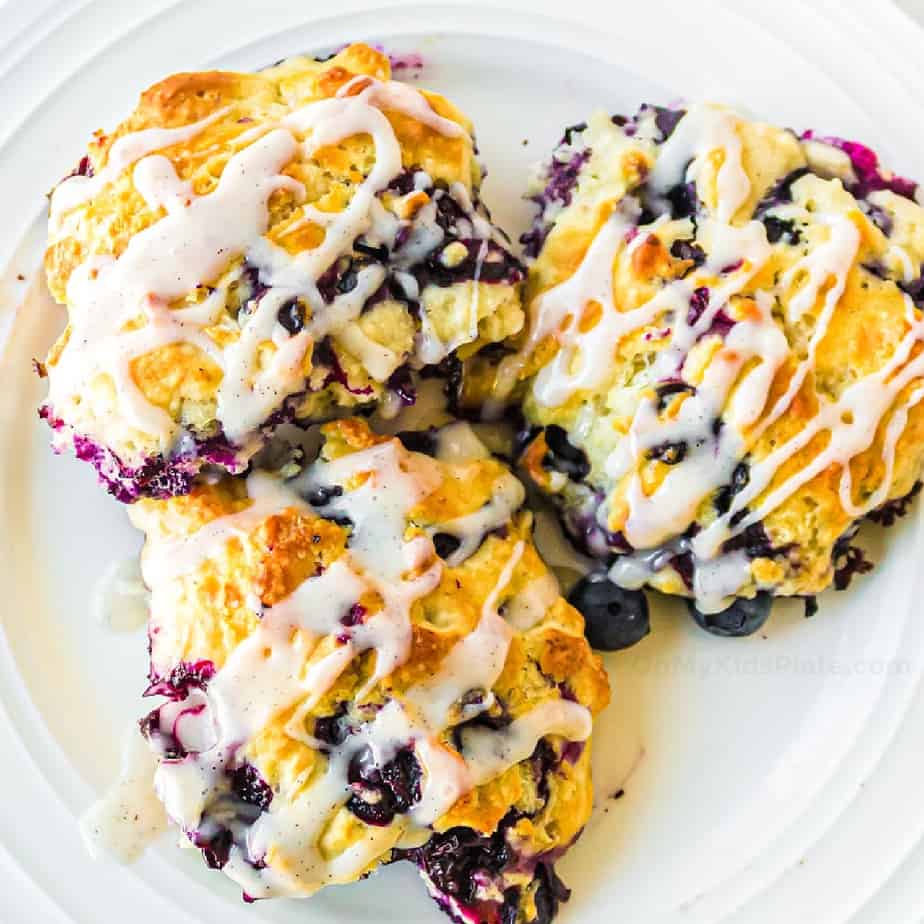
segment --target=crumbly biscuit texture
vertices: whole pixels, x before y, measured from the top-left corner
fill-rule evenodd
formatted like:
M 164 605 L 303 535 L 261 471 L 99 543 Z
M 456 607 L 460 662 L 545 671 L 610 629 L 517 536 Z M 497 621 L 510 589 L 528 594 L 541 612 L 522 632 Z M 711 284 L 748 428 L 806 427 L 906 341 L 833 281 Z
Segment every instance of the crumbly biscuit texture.
M 583 637 L 583 619 L 562 597 L 531 542 L 531 515 L 522 511 L 523 487 L 486 452 L 460 458 L 457 439 L 437 441 L 436 457 L 406 450 L 399 440 L 377 437 L 358 419 L 326 425 L 322 457 L 289 483 L 263 473 L 196 486 L 189 495 L 133 504 L 131 518 L 147 535 L 142 568 L 152 591 L 150 693 L 167 698 L 141 725 L 160 760 L 155 783 L 169 814 L 211 863 L 237 881 L 251 898 L 310 895 L 324 885 L 354 881 L 383 863 L 405 858 L 417 864 L 437 902 L 459 920 L 547 921 L 565 892 L 550 863 L 576 839 L 591 810 L 589 727 L 609 697 L 605 671 Z
M 42 412 L 54 428 L 56 447 L 68 447 L 95 466 L 111 491 L 122 500 L 182 493 L 206 463 L 239 472 L 282 420 L 322 420 L 339 407 L 373 403 L 406 380 L 409 368 L 437 364 L 463 346 L 470 349 L 517 332 L 523 322 L 518 289 L 523 270 L 477 199 L 480 177 L 469 120 L 445 98 L 390 79 L 388 57 L 366 45 L 351 45 L 326 62 L 298 56 L 257 74 L 217 72 L 175 74 L 143 93 L 135 112 L 112 133 L 99 132 L 74 173 L 53 190 L 45 265 L 51 294 L 68 307 L 69 324 L 47 358 L 50 393 Z
M 924 216 L 915 184 L 882 168 L 873 152 L 859 144 L 775 128 L 716 105 L 696 104 L 679 111 L 645 106 L 633 120 L 599 114 L 568 131 L 532 189 L 541 211 L 525 242 L 533 259 L 527 284 L 528 328 L 502 362 L 474 361 L 467 400 L 516 396 L 535 435 L 522 460 L 535 481 L 559 501 L 568 527 L 585 547 L 611 562 L 610 575 L 618 584 L 693 596 L 702 611 L 721 610 L 733 596 L 814 594 L 828 586 L 859 519 L 912 492 L 924 464 L 924 283 Z

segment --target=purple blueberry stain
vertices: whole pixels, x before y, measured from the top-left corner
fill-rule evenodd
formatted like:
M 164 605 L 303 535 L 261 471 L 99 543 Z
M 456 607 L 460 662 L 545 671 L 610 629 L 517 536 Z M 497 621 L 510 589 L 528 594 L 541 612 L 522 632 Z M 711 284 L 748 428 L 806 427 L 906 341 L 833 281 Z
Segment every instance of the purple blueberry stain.
M 856 197 L 865 199 L 872 191 L 889 190 L 900 196 L 914 200 L 918 184 L 911 180 L 882 170 L 877 154 L 869 147 L 861 143 L 834 136 L 817 136 L 811 129 L 801 135 L 802 140 L 816 140 L 834 147 L 844 152 L 850 159 L 857 181 L 850 190 Z
M 404 748 L 380 768 L 375 765 L 369 748 L 356 753 L 348 765 L 348 780 L 353 791 L 345 807 L 364 823 L 375 826 L 388 826 L 397 814 L 406 814 L 421 798 L 422 770 L 411 748 Z
M 189 694 L 191 689 L 205 690 L 216 672 L 215 664 L 211 660 L 201 659 L 194 662 L 179 662 L 166 677 L 157 674 L 152 667 L 149 677 L 149 687 L 143 692 L 144 697 L 153 696 L 163 696 L 172 701 L 179 701 L 185 699 Z

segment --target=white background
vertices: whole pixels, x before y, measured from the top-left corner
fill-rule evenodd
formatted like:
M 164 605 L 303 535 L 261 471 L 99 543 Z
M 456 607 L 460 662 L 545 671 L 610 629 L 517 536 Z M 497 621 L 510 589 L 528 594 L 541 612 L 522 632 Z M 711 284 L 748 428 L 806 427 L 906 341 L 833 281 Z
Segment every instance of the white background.
M 0 70 L 9 69 L 58 24 L 63 16 L 90 5 L 78 0 L 0 0 Z M 1 844 L 16 844 L 16 831 L 0 829 L 0 924 L 67 924 L 71 919 L 58 908 L 23 874 Z M 888 899 L 878 902 L 875 908 L 864 907 L 850 920 L 852 924 L 923 924 L 924 894 L 919 890 L 919 902 L 908 898 L 907 888 L 896 905 L 888 905 Z M 871 36 L 875 36 L 878 26 L 877 13 L 888 5 L 888 0 L 845 0 L 842 4 L 831 2 L 822 4 L 828 17 L 837 17 L 840 11 L 859 11 Z M 759 10 L 764 19 L 783 19 L 787 16 L 788 4 L 779 0 L 726 0 L 730 10 Z M 0 95 L 0 141 L 25 109 L 25 100 L 9 95 Z M 920 890 L 924 890 L 924 850 L 910 853 L 903 872 L 905 881 L 917 880 Z M 871 81 L 883 55 L 882 51 L 857 57 L 855 66 L 860 79 L 869 71 Z M 924 783 L 915 791 L 897 794 L 892 803 L 892 812 L 900 815 L 903 799 L 908 799 L 909 809 L 923 800 Z M 887 828 L 886 821 L 894 822 L 896 818 L 889 818 L 871 828 L 870 840 L 862 848 L 877 853 L 886 849 L 886 844 L 877 842 Z M 924 22 L 924 0 L 897 0 L 897 4 Z M 808 37 L 799 50 L 806 55 L 824 48 L 826 37 L 820 34 Z M 59 62 L 48 58 L 36 79 L 48 79 L 51 86 Z M 162 2 L 128 3 L 122 5 L 127 9 L 147 10 L 167 5 Z M 603 16 L 615 17 L 622 8 L 620 0 L 610 0 L 605 4 Z M 81 36 L 79 28 L 72 30 L 73 34 L 96 45 L 104 45 L 106 37 L 100 34 Z M 7 206 L 3 221 L 22 226 L 26 219 L 17 213 L 11 215 Z M 6 179 L 15 182 L 16 165 L 1 162 Z M 701 910 L 691 910 L 690 922 L 713 921 Z M 0 736 L 0 755 L 17 746 L 19 742 L 7 742 Z M 628 696 L 617 672 L 615 696 Z M 0 793 L 0 801 L 16 800 L 16 789 Z M 864 585 L 867 605 L 876 606 L 875 596 L 871 598 L 870 585 Z M 622 702 L 626 711 L 636 707 L 644 710 L 646 703 Z M 800 637 L 790 636 L 787 640 L 794 646 L 805 641 L 806 631 Z M 809 917 L 787 918 L 786 924 L 803 924 Z M 304 4 L 307 11 L 314 0 L 292 0 L 293 6 Z M 258 16 L 262 3 L 248 4 L 254 15 Z M 96 924 L 122 924 L 110 918 L 101 918 Z M 780 92 L 791 94 L 800 92 L 796 88 L 782 86 Z M 619 911 L 606 908 L 605 916 L 616 919 Z M 805 894 L 805 909 L 813 907 L 810 894 Z M 648 924 L 648 921 L 624 920 L 620 924 Z M 844 875 L 844 890 L 852 886 L 849 875 Z M 803 680 L 794 671 L 791 681 L 795 685 Z M 685 0 L 684 8 L 696 7 L 694 0 Z M 144 908 L 138 908 L 138 921 L 144 920 Z M 799 888 L 800 878 L 793 876 L 794 888 Z M 738 679 L 743 687 L 750 679 L 743 677 Z M 830 921 L 836 919 L 819 915 L 818 920 Z M 823 628 L 823 623 L 815 623 L 810 629 Z M 56 838 L 56 831 L 48 831 L 48 838 Z M 735 916 L 735 921 L 748 921 L 752 919 Z M 69 137 L 62 140 L 62 145 L 71 145 Z M 917 51 L 924 51 L 924 36 Z M 801 881 L 812 882 L 807 872 Z M 854 599 L 859 599 L 864 590 L 858 590 Z M 121 873 L 113 868 L 110 875 L 117 876 Z M 848 918 L 840 918 L 836 924 L 843 924 Z M 913 154 L 921 161 L 920 149 Z M 132 918 L 131 910 L 127 909 L 126 918 Z M 624 0 L 635 5 L 639 0 Z M 81 883 L 74 883 L 74 888 L 79 890 Z M 691 45 L 691 53 L 695 53 L 695 45 Z M 658 888 L 654 880 L 650 888 Z M 624 39 L 631 43 L 631 34 Z M 233 4 L 238 9 L 245 4 Z M 917 137 L 922 138 L 919 127 Z M 0 814 L 0 818 L 13 816 Z M 66 899 L 61 903 L 67 908 Z M 917 114 L 909 114 L 916 120 Z M 747 663 L 742 660 L 739 667 Z

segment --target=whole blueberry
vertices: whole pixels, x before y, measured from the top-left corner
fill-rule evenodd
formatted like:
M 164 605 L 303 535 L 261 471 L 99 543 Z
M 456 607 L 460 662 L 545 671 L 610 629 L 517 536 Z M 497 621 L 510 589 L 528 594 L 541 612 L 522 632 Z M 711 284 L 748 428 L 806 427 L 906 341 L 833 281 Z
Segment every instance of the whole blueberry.
M 642 591 L 624 589 L 614 584 L 601 574 L 591 574 L 581 579 L 568 594 L 568 601 L 583 614 L 585 621 L 585 635 L 593 648 L 606 651 L 620 650 L 634 645 L 650 632 L 649 613 L 647 599 Z
M 759 630 L 765 623 L 770 613 L 772 602 L 771 595 L 762 591 L 753 598 L 738 598 L 728 607 L 720 612 L 705 614 L 700 611 L 692 600 L 687 601 L 688 608 L 693 618 L 699 626 L 712 634 L 725 637 L 737 637 L 750 635 Z

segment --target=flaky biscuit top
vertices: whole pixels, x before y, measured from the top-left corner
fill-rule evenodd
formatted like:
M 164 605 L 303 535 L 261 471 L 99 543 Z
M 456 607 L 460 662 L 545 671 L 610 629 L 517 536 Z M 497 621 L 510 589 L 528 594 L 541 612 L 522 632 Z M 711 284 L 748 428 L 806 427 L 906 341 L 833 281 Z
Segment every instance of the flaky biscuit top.
M 173 75 L 144 93 L 134 114 L 112 134 L 99 134 L 75 174 L 61 182 L 51 196 L 47 277 L 53 295 L 68 306 L 69 325 L 48 357 L 49 396 L 43 412 L 56 429 L 58 445 L 70 445 L 95 465 L 117 496 L 165 495 L 189 488 L 189 477 L 206 461 L 239 471 L 280 420 L 324 418 L 335 405 L 369 403 L 403 384 L 409 368 L 438 363 L 459 348 L 506 337 L 521 326 L 518 286 L 522 271 L 478 202 L 479 173 L 468 119 L 442 97 L 390 79 L 388 57 L 364 45 L 351 45 L 326 62 L 296 57 L 258 74 L 214 72 Z
M 560 499 L 572 530 L 597 554 L 614 559 L 610 573 L 617 583 L 695 596 L 703 610 L 722 609 L 734 595 L 817 593 L 833 579 L 832 560 L 859 518 L 912 490 L 924 463 L 924 374 L 921 265 L 924 260 L 924 218 L 914 184 L 881 168 L 873 152 L 856 143 L 797 134 L 745 118 L 720 105 L 696 104 L 678 111 L 646 107 L 632 120 L 600 114 L 569 131 L 533 187 L 542 212 L 525 242 L 534 257 L 527 286 L 528 330 L 499 367 L 487 370 L 489 397 L 519 396 L 528 422 L 545 428 L 527 450 L 523 461 L 535 480 Z M 583 462 L 556 467 L 555 454 L 563 433 Z
M 147 534 L 142 570 L 151 589 L 151 693 L 169 697 L 143 724 L 160 760 L 155 783 L 170 816 L 251 897 L 306 895 L 327 884 L 352 881 L 402 851 L 425 850 L 428 839 L 461 826 L 487 837 L 502 830 L 512 858 L 479 898 L 499 902 L 497 888 L 523 891 L 522 920 L 530 920 L 528 895 L 538 887 L 536 864 L 571 844 L 588 818 L 592 799 L 587 742 L 593 717 L 609 698 L 605 672 L 583 637 L 583 619 L 562 598 L 530 541 L 531 517 L 519 511 L 524 490 L 503 466 L 487 457 L 458 459 L 450 433 L 436 458 L 407 451 L 397 439 L 374 438 L 364 423 L 352 420 L 326 425 L 322 458 L 289 483 L 264 473 L 197 486 L 189 496 L 134 504 L 130 516 Z M 551 757 L 536 764 L 539 742 L 549 744 Z

